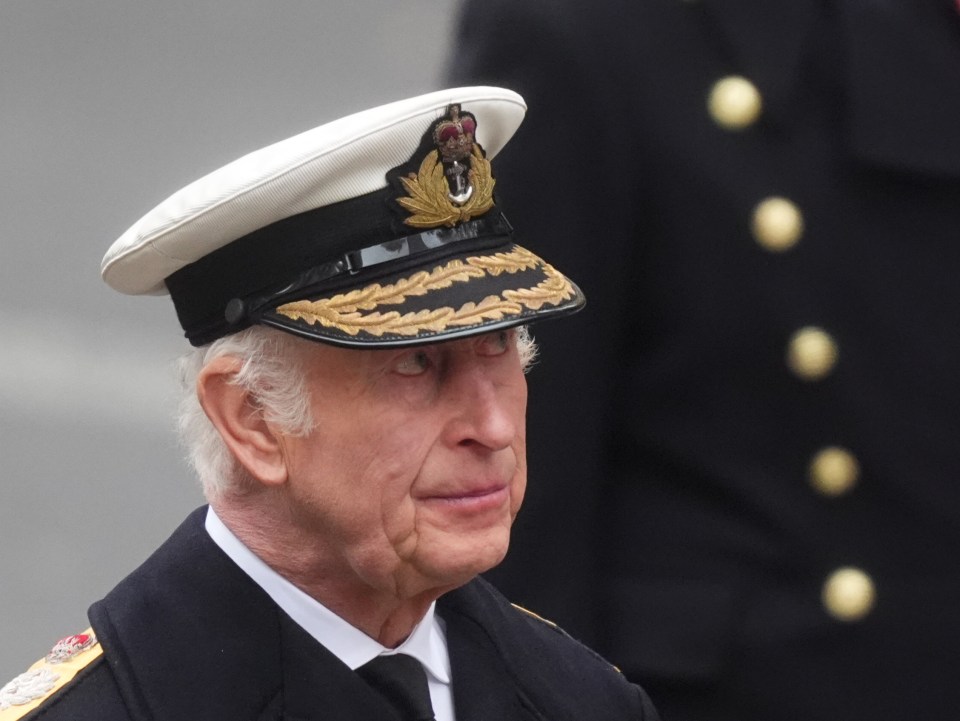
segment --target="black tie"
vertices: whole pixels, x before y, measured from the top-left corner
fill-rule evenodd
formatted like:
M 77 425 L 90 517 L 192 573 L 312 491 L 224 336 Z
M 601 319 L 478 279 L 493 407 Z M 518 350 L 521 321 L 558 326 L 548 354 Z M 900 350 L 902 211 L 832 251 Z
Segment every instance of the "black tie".
M 426 674 L 420 662 L 414 658 L 404 654 L 379 656 L 356 670 L 358 674 L 390 702 L 400 713 L 403 721 L 434 721 L 434 715 L 430 698 Z

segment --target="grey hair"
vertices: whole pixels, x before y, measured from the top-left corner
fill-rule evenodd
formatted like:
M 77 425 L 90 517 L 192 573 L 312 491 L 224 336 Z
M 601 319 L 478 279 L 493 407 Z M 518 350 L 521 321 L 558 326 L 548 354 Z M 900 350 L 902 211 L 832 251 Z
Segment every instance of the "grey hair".
M 196 385 L 201 370 L 216 358 L 230 356 L 242 361 L 240 369 L 230 382 L 248 392 L 252 401 L 266 419 L 288 436 L 307 436 L 314 428 L 304 365 L 304 344 L 309 343 L 287 333 L 263 326 L 254 326 L 241 332 L 219 339 L 208 345 L 192 349 L 177 360 L 181 390 L 178 413 L 178 428 L 181 442 L 209 500 L 231 491 L 242 491 L 252 480 L 230 451 L 200 405 Z M 524 373 L 529 370 L 537 356 L 537 346 L 526 326 L 520 326 L 517 335 L 517 347 Z
M 208 499 L 218 496 L 229 490 L 241 490 L 250 480 L 202 409 L 196 389 L 197 380 L 202 369 L 216 358 L 230 356 L 242 361 L 240 369 L 230 382 L 248 392 L 252 401 L 266 419 L 277 425 L 283 433 L 293 436 L 306 436 L 314 427 L 301 357 L 294 346 L 301 341 L 286 333 L 262 326 L 255 326 L 186 353 L 178 361 L 181 394 L 178 419 L 180 438 Z
M 538 347 L 534 338 L 530 332 L 527 325 L 517 327 L 517 347 L 521 363 L 524 373 L 527 373 L 533 366 L 537 359 L 538 353 Z

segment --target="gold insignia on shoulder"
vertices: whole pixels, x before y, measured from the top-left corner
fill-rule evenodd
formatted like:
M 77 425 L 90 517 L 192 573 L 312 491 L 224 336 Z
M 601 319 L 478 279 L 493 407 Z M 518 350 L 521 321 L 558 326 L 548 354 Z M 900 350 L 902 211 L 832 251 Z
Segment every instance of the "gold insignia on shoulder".
M 403 223 L 416 228 L 450 227 L 485 213 L 493 207 L 493 192 L 495 181 L 492 176 L 490 163 L 475 140 L 476 120 L 471 113 L 462 113 L 459 105 L 450 105 L 445 116 L 434 125 L 432 136 L 436 149 L 429 152 L 422 161 L 418 172 L 399 179 L 409 196 L 397 198 L 397 203 L 411 214 Z
M 84 632 L 61 640 L 53 648 L 49 654 L 0 689 L 0 721 L 15 721 L 24 717 L 56 692 L 65 686 L 83 669 L 102 655 L 102 648 L 97 641 L 92 629 L 88 629 Z

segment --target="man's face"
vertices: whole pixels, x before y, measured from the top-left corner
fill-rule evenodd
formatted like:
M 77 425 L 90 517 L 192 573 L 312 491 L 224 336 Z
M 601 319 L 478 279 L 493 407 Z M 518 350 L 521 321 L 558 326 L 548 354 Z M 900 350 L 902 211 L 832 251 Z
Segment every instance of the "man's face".
M 526 481 L 525 446 L 526 383 L 516 345 L 516 331 L 510 330 L 412 349 L 392 350 L 349 350 L 319 344 L 307 350 L 306 370 L 316 428 L 305 438 L 284 437 L 293 515 L 307 542 L 316 543 L 327 570 L 358 583 L 359 587 L 406 599 L 427 591 L 453 588 L 497 564 L 507 551 L 511 523 L 522 502 Z

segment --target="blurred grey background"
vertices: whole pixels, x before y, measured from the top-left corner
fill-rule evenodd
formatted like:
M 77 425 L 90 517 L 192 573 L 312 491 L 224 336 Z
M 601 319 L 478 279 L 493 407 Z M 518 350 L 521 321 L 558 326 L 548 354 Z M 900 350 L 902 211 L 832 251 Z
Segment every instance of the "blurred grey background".
M 99 279 L 99 262 L 108 245 L 141 215 L 178 188 L 246 152 L 353 111 L 439 88 L 458 0 L 406 0 L 392 4 L 376 0 L 173 0 L 141 4 L 126 0 L 8 0 L 0 6 L 0 476 L 0 687 L 47 652 L 56 640 L 87 628 L 86 608 L 147 556 L 203 498 L 177 447 L 172 417 L 175 380 L 172 361 L 187 348 L 168 298 L 126 297 L 109 290 Z

